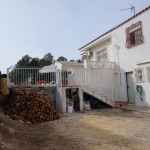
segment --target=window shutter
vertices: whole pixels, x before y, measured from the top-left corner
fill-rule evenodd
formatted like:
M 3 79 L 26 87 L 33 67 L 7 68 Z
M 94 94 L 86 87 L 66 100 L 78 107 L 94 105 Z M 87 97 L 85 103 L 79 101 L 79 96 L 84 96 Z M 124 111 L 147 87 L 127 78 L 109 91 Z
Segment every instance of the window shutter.
M 128 28 L 124 31 L 126 31 L 126 46 L 127 48 L 130 47 L 130 39 L 129 28 Z
M 142 28 L 142 22 L 140 21 L 136 23 L 131 25 L 130 27 L 126 28 L 125 32 L 126 30 L 126 47 L 129 48 L 134 45 L 136 45 L 140 43 L 143 43 L 143 39 Z

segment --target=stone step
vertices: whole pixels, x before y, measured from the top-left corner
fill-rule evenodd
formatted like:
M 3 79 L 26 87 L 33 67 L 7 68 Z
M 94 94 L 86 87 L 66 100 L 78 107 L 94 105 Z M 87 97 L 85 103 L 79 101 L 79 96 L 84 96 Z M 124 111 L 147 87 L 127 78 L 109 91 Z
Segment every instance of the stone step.
M 104 96 L 97 91 L 92 89 L 93 88 L 91 88 L 84 86 L 82 88 L 84 91 L 85 92 L 98 99 L 111 106 L 114 107 L 114 105 L 112 101 L 111 100 L 107 100 L 106 96 Z

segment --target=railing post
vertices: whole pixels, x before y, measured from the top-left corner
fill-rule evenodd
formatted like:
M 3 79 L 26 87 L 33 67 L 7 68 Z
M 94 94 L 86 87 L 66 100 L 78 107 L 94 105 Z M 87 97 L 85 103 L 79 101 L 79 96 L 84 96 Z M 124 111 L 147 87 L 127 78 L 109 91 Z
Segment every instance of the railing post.
M 11 66 L 12 67 L 7 68 L 7 87 L 10 87 L 11 86 L 10 81 L 9 74 L 9 70 L 13 67 Z
M 112 85 L 112 95 L 113 107 L 114 109 L 115 105 L 114 94 L 114 89 Z

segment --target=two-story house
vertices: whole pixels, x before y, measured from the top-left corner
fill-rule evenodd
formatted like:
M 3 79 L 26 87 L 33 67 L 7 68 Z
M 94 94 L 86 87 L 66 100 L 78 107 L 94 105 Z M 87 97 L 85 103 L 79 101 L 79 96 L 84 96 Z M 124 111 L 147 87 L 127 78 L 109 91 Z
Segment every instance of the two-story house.
M 114 72 L 115 80 L 113 77 L 115 89 L 115 101 L 123 101 L 135 104 L 141 106 L 150 106 L 150 6 L 143 10 L 127 20 L 98 37 L 80 48 L 80 52 L 86 55 L 85 68 L 95 67 L 100 68 L 99 64 L 102 62 L 114 62 L 117 68 Z

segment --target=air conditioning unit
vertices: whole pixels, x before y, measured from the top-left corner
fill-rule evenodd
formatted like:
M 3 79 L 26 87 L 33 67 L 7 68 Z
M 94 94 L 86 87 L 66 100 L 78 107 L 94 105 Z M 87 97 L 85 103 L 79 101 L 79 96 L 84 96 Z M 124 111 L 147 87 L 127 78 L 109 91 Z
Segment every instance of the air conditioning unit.
M 93 57 L 92 56 L 93 52 L 89 50 L 85 52 L 87 53 L 86 54 L 87 58 Z

